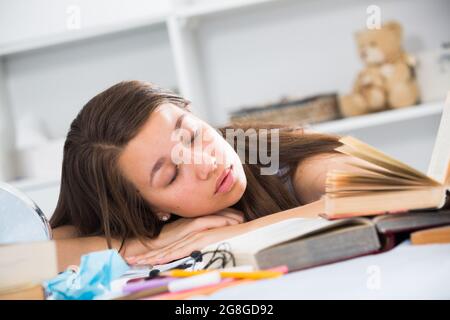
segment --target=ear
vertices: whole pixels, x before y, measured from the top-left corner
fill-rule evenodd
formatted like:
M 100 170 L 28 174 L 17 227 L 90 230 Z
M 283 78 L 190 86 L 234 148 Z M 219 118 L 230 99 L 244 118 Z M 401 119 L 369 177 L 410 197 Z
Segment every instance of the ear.
M 397 35 L 398 38 L 401 38 L 402 36 L 402 28 L 401 26 L 398 22 L 394 21 L 388 21 L 390 22 L 386 22 L 383 26 L 383 28 L 385 28 L 393 32 Z

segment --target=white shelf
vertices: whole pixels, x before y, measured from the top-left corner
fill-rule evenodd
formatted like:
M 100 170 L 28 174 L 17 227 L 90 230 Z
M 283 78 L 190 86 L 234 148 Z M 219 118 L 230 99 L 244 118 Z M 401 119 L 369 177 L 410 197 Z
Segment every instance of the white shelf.
M 23 191 L 28 191 L 45 188 L 48 187 L 52 187 L 56 186 L 60 184 L 60 179 L 54 178 L 22 178 L 24 179 L 20 179 L 12 181 L 8 181 L 6 182 L 14 187 Z
M 106 35 L 112 34 L 143 27 L 161 25 L 165 23 L 167 14 L 158 16 L 153 15 L 130 21 L 124 21 L 116 24 L 94 27 L 83 28 L 78 30 L 67 31 L 62 33 L 35 38 L 6 44 L 7 45 L 0 46 L 0 56 L 9 55 L 52 46 L 62 44 L 83 40 Z
M 57 34 L 39 37 L 0 45 L 0 56 L 15 54 L 56 45 L 68 43 L 116 33 L 139 28 L 166 24 L 170 17 L 181 18 L 191 18 L 252 6 L 265 3 L 283 1 L 281 0 L 228 0 L 226 1 L 215 1 L 207 2 L 195 5 L 184 6 L 156 15 L 151 15 L 142 18 L 125 21 L 119 23 L 95 27 L 89 27 L 78 30 L 67 31 Z
M 441 114 L 443 107 L 443 102 L 433 102 L 399 109 L 386 111 L 348 118 L 311 125 L 312 129 L 322 132 L 336 133 L 345 132 L 390 124 L 425 117 L 433 116 Z

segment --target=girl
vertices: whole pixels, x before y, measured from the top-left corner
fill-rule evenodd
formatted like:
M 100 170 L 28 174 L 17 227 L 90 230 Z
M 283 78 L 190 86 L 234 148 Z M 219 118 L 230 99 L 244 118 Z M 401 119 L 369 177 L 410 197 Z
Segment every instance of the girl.
M 161 264 L 184 256 L 211 243 L 290 217 L 314 217 L 323 211 L 321 197 L 325 191 L 325 178 L 328 170 L 346 167 L 347 156 L 338 154 L 333 150 L 340 145 L 337 137 L 280 126 L 265 126 L 249 123 L 237 124 L 217 131 L 190 112 L 189 101 L 149 83 L 138 81 L 126 81 L 115 85 L 97 95 L 86 104 L 72 123 L 65 142 L 60 193 L 56 209 L 50 221 L 58 247 L 59 267 L 62 271 L 68 264 L 77 264 L 81 255 L 94 250 L 117 248 L 130 264 Z M 260 174 L 264 166 L 258 155 L 256 163 L 248 161 L 250 149 L 263 130 L 279 128 L 277 150 L 280 169 L 277 174 Z M 239 157 L 237 143 L 228 143 L 223 136 L 227 129 L 255 130 L 253 135 L 249 135 L 244 147 L 244 162 Z M 270 149 L 272 133 L 267 140 Z

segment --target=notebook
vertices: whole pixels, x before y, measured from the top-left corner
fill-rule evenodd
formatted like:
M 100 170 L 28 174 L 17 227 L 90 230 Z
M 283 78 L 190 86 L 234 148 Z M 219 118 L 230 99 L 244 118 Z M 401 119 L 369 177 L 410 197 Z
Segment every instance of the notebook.
M 400 241 L 402 235 L 406 235 L 413 231 L 437 226 L 450 225 L 450 210 L 446 211 L 426 211 L 400 214 L 395 216 L 385 215 L 374 217 L 361 217 L 333 220 L 328 220 L 320 217 L 311 219 L 305 218 L 294 218 L 281 221 L 226 240 L 220 241 L 205 247 L 202 252 L 212 251 L 220 248 L 224 248 L 232 253 L 235 259 L 236 265 L 251 265 L 257 269 L 265 269 L 287 264 L 290 271 L 299 270 L 344 260 L 373 253 L 389 250 Z
M 364 160 L 360 163 L 349 163 L 358 170 L 348 172 L 341 170 L 333 170 L 327 173 L 324 217 L 328 219 L 334 219 L 372 214 L 395 213 L 427 208 L 443 208 L 447 202 L 450 184 L 450 92 L 441 117 L 440 124 L 427 174 L 425 174 L 357 139 L 349 136 L 339 139 L 343 146 L 337 147 L 336 151 Z

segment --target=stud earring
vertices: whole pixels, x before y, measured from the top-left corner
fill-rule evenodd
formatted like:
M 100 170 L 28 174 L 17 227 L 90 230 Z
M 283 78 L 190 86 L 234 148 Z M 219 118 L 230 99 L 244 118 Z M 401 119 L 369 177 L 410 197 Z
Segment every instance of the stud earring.
M 170 214 L 166 214 L 168 215 L 162 215 L 160 218 L 161 220 L 165 222 L 169 220 L 170 216 Z

